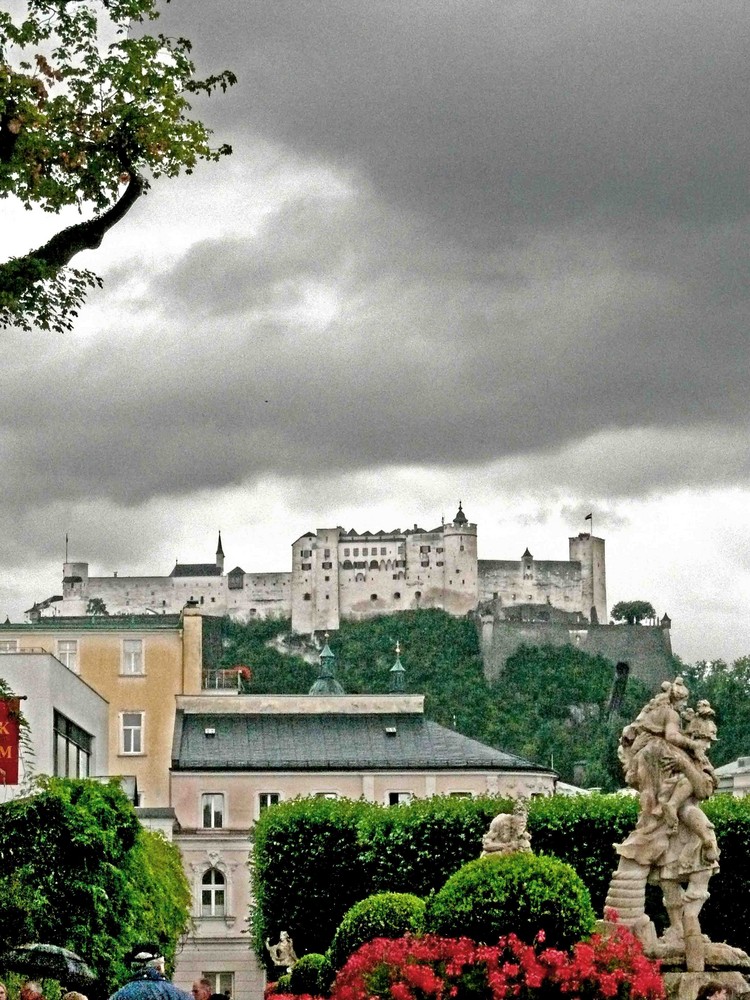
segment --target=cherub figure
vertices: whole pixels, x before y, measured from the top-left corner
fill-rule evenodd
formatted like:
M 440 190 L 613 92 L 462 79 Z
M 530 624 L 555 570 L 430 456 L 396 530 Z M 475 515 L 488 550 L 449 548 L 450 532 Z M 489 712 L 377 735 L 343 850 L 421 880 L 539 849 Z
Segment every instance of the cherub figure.
M 492 820 L 488 832 L 484 835 L 482 843 L 483 850 L 480 857 L 485 857 L 494 853 L 507 854 L 522 851 L 531 851 L 530 837 L 526 827 L 528 813 L 522 800 L 517 800 L 511 813 L 501 813 Z

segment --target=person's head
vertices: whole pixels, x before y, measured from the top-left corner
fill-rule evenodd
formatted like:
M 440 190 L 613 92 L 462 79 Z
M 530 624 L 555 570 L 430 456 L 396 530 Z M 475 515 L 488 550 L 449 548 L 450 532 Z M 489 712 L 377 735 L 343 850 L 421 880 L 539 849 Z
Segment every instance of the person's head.
M 19 996 L 20 996 L 20 1000 L 44 1000 L 41 985 L 35 981 L 27 981 L 21 988 Z
M 191 992 L 194 1000 L 209 1000 L 213 992 L 213 989 L 211 983 L 207 979 L 203 978 L 193 983 Z
M 725 985 L 716 981 L 710 981 L 700 987 L 695 1000 L 730 1000 L 733 995 L 733 991 Z
M 6 984 L 0 980 L 0 1000 L 7 1000 L 8 995 L 7 988 Z

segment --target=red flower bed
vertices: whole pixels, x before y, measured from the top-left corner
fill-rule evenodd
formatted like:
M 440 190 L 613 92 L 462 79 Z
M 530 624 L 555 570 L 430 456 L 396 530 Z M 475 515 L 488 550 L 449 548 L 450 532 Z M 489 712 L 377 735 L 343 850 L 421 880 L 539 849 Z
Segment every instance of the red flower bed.
M 544 947 L 541 933 L 533 946 L 524 944 L 513 933 L 494 946 L 479 945 L 468 939 L 443 938 L 434 936 L 377 939 L 364 945 L 351 956 L 337 977 L 332 993 L 332 1000 L 513 1000 L 637 1000 L 664 1000 L 664 988 L 657 964 L 645 958 L 640 945 L 627 929 L 620 927 L 607 939 L 597 935 L 566 952 Z

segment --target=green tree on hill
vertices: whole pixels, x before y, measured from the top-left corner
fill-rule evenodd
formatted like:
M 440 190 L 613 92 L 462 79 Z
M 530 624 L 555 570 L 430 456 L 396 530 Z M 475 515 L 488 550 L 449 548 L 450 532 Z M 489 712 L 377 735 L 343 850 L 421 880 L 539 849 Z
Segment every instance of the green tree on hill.
M 633 718 L 648 697 L 648 689 L 631 678 L 619 716 L 608 710 L 614 678 L 614 665 L 600 656 L 590 656 L 570 646 L 522 647 L 511 656 L 500 679 L 489 685 L 485 678 L 476 625 L 471 619 L 457 619 L 440 610 L 424 610 L 377 617 L 360 622 L 345 621 L 329 641 L 336 658 L 336 676 L 348 693 L 387 693 L 390 689 L 390 671 L 395 660 L 398 641 L 406 674 L 406 691 L 425 694 L 425 716 L 474 739 L 556 769 L 569 782 L 582 770 L 586 784 L 612 789 L 622 785 L 621 768 L 615 751 L 622 726 Z M 265 644 L 289 627 L 288 622 L 269 621 L 247 623 L 226 622 L 224 665 L 247 664 L 253 675 L 245 690 L 260 693 L 307 693 L 317 674 L 316 666 L 296 656 L 288 656 Z
M 611 616 L 614 621 L 623 621 L 629 624 L 638 624 L 644 619 L 649 618 L 653 618 L 657 615 L 653 606 L 650 602 L 640 600 L 634 600 L 630 601 L 621 601 L 614 605 L 611 612 Z

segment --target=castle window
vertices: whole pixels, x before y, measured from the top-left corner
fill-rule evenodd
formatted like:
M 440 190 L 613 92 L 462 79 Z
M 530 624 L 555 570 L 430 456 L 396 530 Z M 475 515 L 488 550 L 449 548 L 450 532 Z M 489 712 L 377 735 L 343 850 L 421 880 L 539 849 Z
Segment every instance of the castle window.
M 306 570 L 311 570 L 311 563 L 302 563 L 301 567 L 303 571 Z
M 324 559 L 330 559 L 331 554 L 331 550 L 327 548 L 325 549 L 324 550 Z
M 422 594 L 421 595 L 421 591 L 416 591 L 414 596 L 417 599 L 421 598 Z
M 342 564 L 342 568 L 345 569 L 351 569 L 353 568 L 353 564 L 350 559 L 345 559 L 343 563 Z
M 442 561 L 437 561 L 436 564 L 436 566 L 440 567 L 444 566 L 444 562 Z
M 350 549 L 348 548 L 344 548 L 344 556 L 346 557 L 350 556 Z
M 399 600 L 401 596 L 400 592 L 395 592 L 393 596 L 395 597 L 393 598 Z
M 365 546 L 362 550 L 362 554 L 363 556 L 367 556 L 368 554 L 368 548 L 366 547 Z
M 300 554 L 302 559 L 311 558 L 312 554 L 312 550 L 307 549 L 305 550 L 301 550 Z
M 376 601 L 378 598 L 377 594 L 375 593 L 374 593 L 370 595 L 370 600 L 372 601 Z
M 461 545 L 460 547 L 460 551 L 464 551 L 464 545 Z
M 375 559 L 370 561 L 369 568 L 372 569 L 376 569 L 376 571 L 379 567 L 379 562 Z
M 310 601 L 311 599 L 311 594 L 309 593 L 305 593 L 303 596 L 303 600 L 306 601 Z
M 354 548 L 353 551 L 353 555 L 356 557 L 360 556 L 359 555 L 359 548 Z
M 322 568 L 325 569 L 331 569 L 333 564 L 329 561 L 327 561 L 322 563 Z
M 431 549 L 429 545 L 424 545 L 420 546 L 420 553 L 429 553 Z
M 330 581 L 330 576 L 326 575 L 324 578 L 325 583 Z

